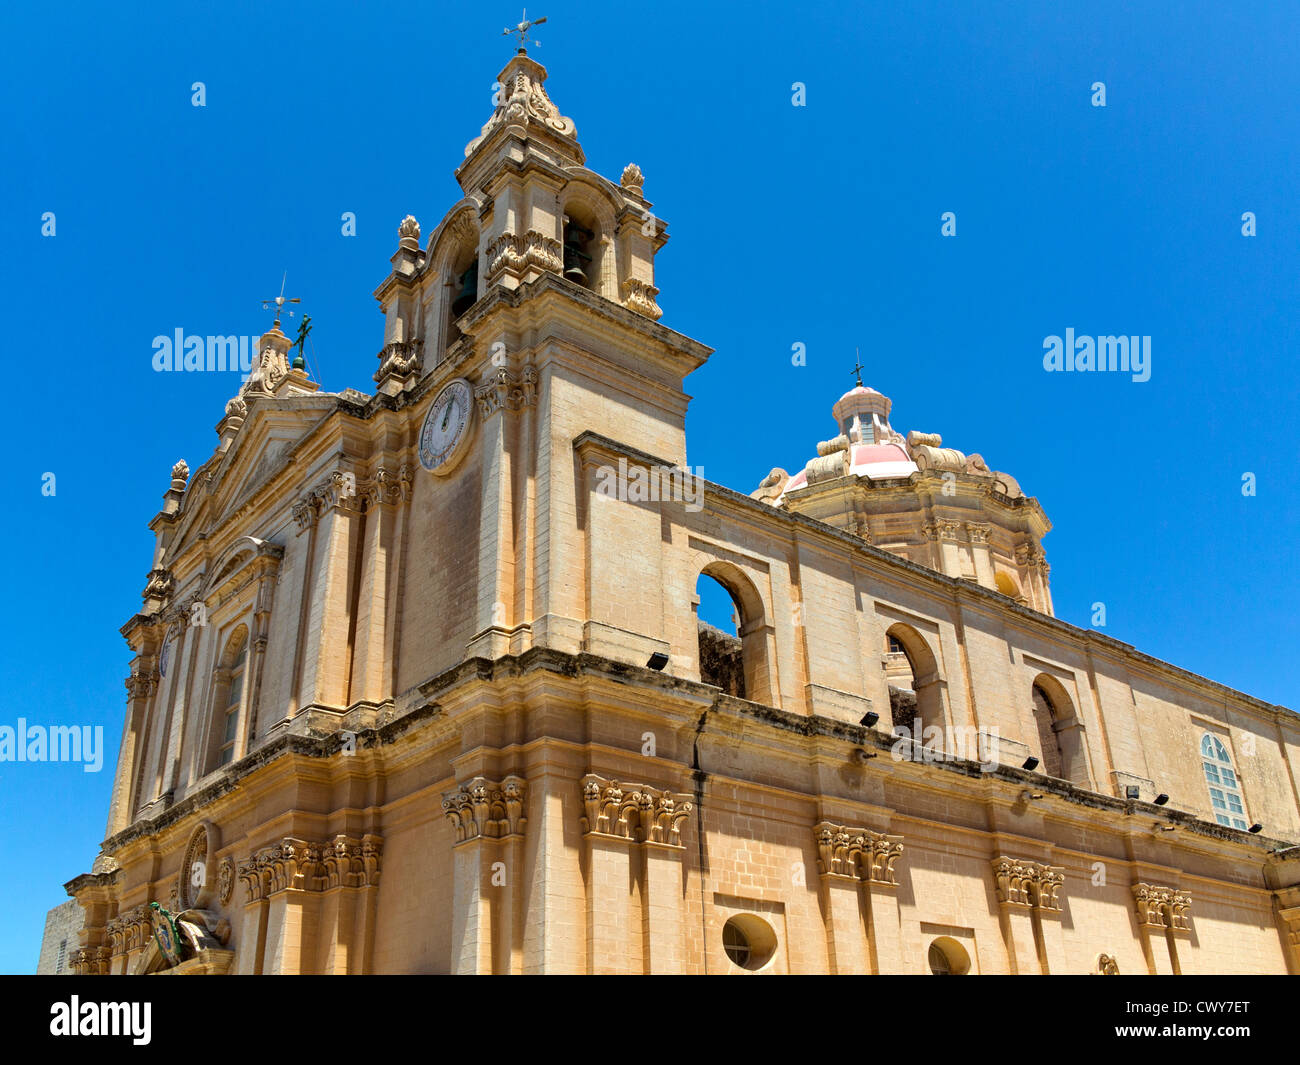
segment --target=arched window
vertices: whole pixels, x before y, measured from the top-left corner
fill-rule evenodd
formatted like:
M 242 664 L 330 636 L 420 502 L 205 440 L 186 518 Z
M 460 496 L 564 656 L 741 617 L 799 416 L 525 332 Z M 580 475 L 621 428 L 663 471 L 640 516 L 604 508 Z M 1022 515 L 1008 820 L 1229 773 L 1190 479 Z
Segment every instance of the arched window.
M 1051 699 L 1040 684 L 1034 682 L 1032 690 L 1033 713 L 1039 736 L 1042 755 L 1042 770 L 1046 775 L 1064 779 L 1063 760 L 1060 744 L 1056 730 L 1059 717 Z
M 226 643 L 226 647 L 213 674 L 212 701 L 212 713 L 206 749 L 208 753 L 206 762 L 209 770 L 227 765 L 239 755 L 238 742 L 243 709 L 247 692 L 248 629 L 242 624 Z
M 945 722 L 938 663 L 926 640 L 914 629 L 904 624 L 895 624 L 886 632 L 885 674 L 889 691 L 891 717 L 895 732 L 905 728 L 915 741 L 931 749 L 941 750 L 944 746 L 941 736 L 945 727 Z
M 222 742 L 218 761 L 218 765 L 225 765 L 233 760 L 238 732 L 238 726 L 243 693 L 247 658 L 247 641 L 240 648 L 231 667 L 229 685 L 222 724 Z
M 1215 736 L 1208 733 L 1201 738 L 1201 751 L 1204 772 L 1216 821 L 1223 826 L 1246 830 L 1247 824 L 1242 793 L 1227 747 Z

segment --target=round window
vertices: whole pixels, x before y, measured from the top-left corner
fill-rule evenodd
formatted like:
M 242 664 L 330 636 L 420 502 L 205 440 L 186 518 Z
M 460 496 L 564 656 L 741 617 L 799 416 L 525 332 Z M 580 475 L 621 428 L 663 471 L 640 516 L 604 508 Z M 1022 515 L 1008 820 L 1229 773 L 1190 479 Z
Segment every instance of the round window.
M 776 951 L 777 941 L 775 932 L 767 922 L 752 914 L 742 914 L 730 918 L 724 925 L 722 934 L 724 950 L 731 961 L 739 967 L 751 971 L 756 971 L 764 967 L 772 958 Z
M 941 937 L 931 943 L 928 953 L 928 964 L 932 975 L 966 975 L 970 969 L 970 958 L 964 947 L 956 940 L 949 937 Z

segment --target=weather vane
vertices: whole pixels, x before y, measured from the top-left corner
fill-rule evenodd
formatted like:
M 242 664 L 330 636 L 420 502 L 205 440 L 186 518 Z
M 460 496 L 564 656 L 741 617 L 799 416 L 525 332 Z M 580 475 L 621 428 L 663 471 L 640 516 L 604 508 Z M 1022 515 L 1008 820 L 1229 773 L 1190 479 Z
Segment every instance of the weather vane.
M 273 303 L 275 307 L 275 319 L 273 328 L 278 328 L 280 324 L 280 313 L 285 304 L 297 304 L 302 301 L 298 298 L 288 298 L 284 297 L 285 284 L 287 280 L 287 270 L 282 280 L 282 287 L 280 296 L 262 301 L 264 310 L 270 310 Z M 288 316 L 293 318 L 293 310 L 288 310 Z
M 518 46 L 521 53 L 526 51 L 526 46 L 529 30 L 546 22 L 547 18 L 543 16 L 532 20 L 527 20 L 526 7 L 523 11 L 522 20 L 516 27 L 503 29 L 503 36 L 514 34 L 518 36 Z M 540 42 L 534 41 L 535 46 L 540 46 Z
M 863 383 L 861 379 L 861 370 L 864 368 L 860 361 L 860 349 L 855 346 L 855 356 L 856 364 L 853 370 L 856 378 L 857 387 L 863 387 Z

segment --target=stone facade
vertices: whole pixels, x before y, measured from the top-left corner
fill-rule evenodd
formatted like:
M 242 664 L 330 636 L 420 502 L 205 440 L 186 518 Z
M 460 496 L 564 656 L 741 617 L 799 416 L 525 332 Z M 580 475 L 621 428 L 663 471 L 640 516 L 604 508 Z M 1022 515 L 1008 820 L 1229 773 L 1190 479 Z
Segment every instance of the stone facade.
M 74 899 L 69 899 L 47 913 L 36 972 L 37 975 L 71 975 L 73 971 L 73 956 L 80 947 L 80 934 L 84 921 L 84 915 L 80 906 Z
M 686 469 L 684 381 L 710 350 L 661 324 L 653 260 L 668 238 L 635 164 L 615 183 L 586 168 L 573 123 L 551 103 L 542 66 L 521 52 L 501 71 L 502 100 L 456 172 L 464 195 L 425 238 L 415 218 L 402 220 L 390 275 L 375 293 L 386 316 L 373 393 L 325 393 L 287 362 L 288 341 L 275 327 L 263 337 L 261 370 L 227 406 L 215 453 L 194 471 L 178 463 L 153 527 L 158 541 L 141 607 L 122 629 L 132 651 L 121 753 L 102 856 L 67 888 L 87 914 L 74 964 L 84 973 L 728 973 L 1119 973 L 1294 972 L 1300 969 L 1300 718 L 1053 617 L 1040 541 L 1050 525 L 1014 481 L 926 434 L 894 434 L 884 396 L 856 388 L 835 407 L 843 442 L 829 441 L 800 485 L 777 470 L 752 497 L 704 482 L 699 505 L 601 490 L 612 469 L 625 478 Z M 703 573 L 729 589 L 739 620 L 736 642 L 701 644 L 695 587 Z M 1207 738 L 1221 794 L 1242 808 L 1215 807 L 1201 747 Z M 726 688 L 707 680 L 719 651 L 739 662 Z

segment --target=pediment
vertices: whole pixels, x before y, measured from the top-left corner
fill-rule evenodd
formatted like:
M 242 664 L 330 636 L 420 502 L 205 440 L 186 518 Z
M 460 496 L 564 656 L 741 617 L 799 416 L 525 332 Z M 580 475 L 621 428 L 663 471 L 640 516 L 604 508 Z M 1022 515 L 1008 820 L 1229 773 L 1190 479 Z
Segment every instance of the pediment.
M 337 397 L 319 394 L 308 397 L 256 397 L 250 402 L 247 417 L 227 450 L 214 456 L 191 478 L 178 528 L 168 553 L 174 558 L 199 538 L 217 528 L 283 470 L 291 454 L 337 408 Z

